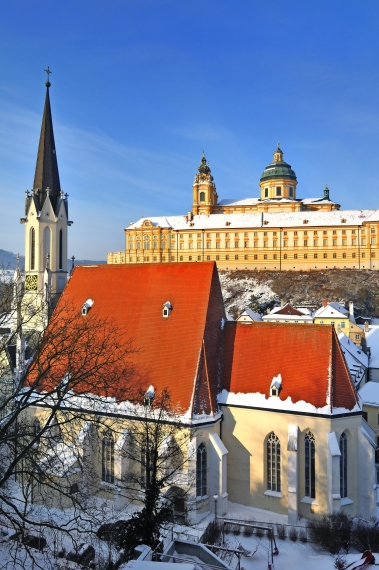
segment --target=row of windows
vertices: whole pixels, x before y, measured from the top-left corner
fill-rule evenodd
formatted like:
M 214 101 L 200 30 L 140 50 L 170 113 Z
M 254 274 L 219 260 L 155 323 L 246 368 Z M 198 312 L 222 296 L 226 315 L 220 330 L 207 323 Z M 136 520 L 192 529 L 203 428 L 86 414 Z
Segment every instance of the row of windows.
M 282 196 L 282 188 L 281 186 L 277 186 L 275 189 L 275 195 L 278 196 Z M 266 198 L 269 197 L 269 188 L 265 188 L 264 193 L 266 194 L 264 194 Z M 293 187 L 289 187 L 289 196 L 292 197 L 293 197 Z
M 266 487 L 268 491 L 281 492 L 281 445 L 278 436 L 272 431 L 268 437 L 266 443 Z M 304 480 L 305 496 L 313 499 L 316 498 L 316 442 L 314 434 L 310 431 L 306 433 L 304 441 Z M 203 497 L 207 495 L 207 454 L 205 445 L 201 443 L 197 450 L 196 477 L 196 493 L 198 497 Z M 340 437 L 339 443 L 340 447 L 340 494 L 341 498 L 347 498 L 347 478 L 348 474 L 347 465 L 348 458 L 347 441 L 347 436 L 344 431 Z
M 264 260 L 279 260 L 279 256 L 276 254 L 271 255 L 265 254 L 259 256 L 256 254 L 251 256 L 247 255 L 235 255 L 233 256 L 225 255 L 225 260 L 249 260 L 249 258 L 255 260 L 263 259 Z M 149 262 L 151 261 L 155 262 L 159 260 L 157 256 L 146 256 L 140 257 L 136 256 L 136 262 Z M 202 255 L 193 256 L 189 254 L 188 261 L 202 261 L 203 259 Z M 313 259 L 328 259 L 328 255 L 327 253 L 319 254 L 313 254 Z M 216 261 L 220 261 L 220 255 L 215 255 L 214 257 L 207 255 L 203 258 L 208 261 L 215 259 Z M 177 261 L 176 255 L 167 256 L 167 261 Z M 291 256 L 283 253 L 283 260 L 290 260 Z M 303 254 L 302 259 L 311 259 L 311 255 Z M 181 261 L 187 261 L 182 254 L 177 258 Z M 337 254 L 333 253 L 329 258 L 337 259 Z M 357 258 L 356 253 L 352 253 L 350 258 L 355 259 Z M 294 254 L 293 259 L 300 259 L 299 254 Z M 348 257 L 346 253 L 342 253 L 342 258 L 347 259 Z M 129 262 L 134 262 L 133 256 L 129 256 Z M 166 256 L 162 255 L 161 260 L 166 262 Z M 371 252 L 371 258 L 375 258 L 375 252 Z M 366 257 L 364 252 L 362 252 L 360 257 L 364 258 Z
M 208 250 L 212 248 L 212 242 L 210 241 L 203 242 L 199 241 L 195 242 L 189 241 L 188 246 L 187 246 L 182 242 L 179 243 L 179 249 L 192 249 L 194 248 L 201 249 L 205 246 Z M 321 247 L 321 240 L 315 239 L 312 244 L 307 239 L 300 243 L 296 238 L 293 242 L 292 247 L 297 247 L 301 246 L 306 247 Z M 322 247 L 335 246 L 339 245 L 348 246 L 346 239 L 342 239 L 340 244 L 338 244 L 338 240 L 334 239 L 330 242 L 326 239 L 322 239 Z M 234 242 L 226 241 L 223 247 L 228 248 L 234 243 L 234 248 L 245 247 L 245 248 L 249 247 L 249 241 L 245 240 L 240 242 L 239 240 Z M 143 249 L 159 249 L 157 241 L 152 242 L 144 240 L 143 243 Z M 134 247 L 138 250 L 142 249 L 142 242 L 138 241 L 137 242 L 129 241 L 129 249 L 133 251 Z M 175 249 L 177 245 L 174 240 L 170 245 L 165 241 L 161 241 L 161 248 L 165 249 L 171 245 L 171 249 Z M 272 242 L 272 247 L 276 248 L 280 246 L 278 242 L 275 238 Z M 350 246 L 357 246 L 357 239 L 352 239 Z M 286 239 L 283 242 L 283 247 L 291 247 Z M 263 247 L 269 247 L 269 243 L 267 240 L 263 240 Z M 376 245 L 376 238 L 371 238 L 370 245 Z M 255 248 L 259 248 L 259 243 L 256 239 L 253 244 Z M 215 246 L 216 250 L 220 248 L 220 242 L 216 241 Z M 362 238 L 361 245 L 365 247 L 367 242 Z
M 190 239 L 202 239 L 205 234 L 206 239 L 211 239 L 214 234 L 216 238 L 224 237 L 227 238 L 240 238 L 243 233 L 243 237 L 248 238 L 249 236 L 249 232 L 230 232 L 214 233 L 216 234 L 202 232 L 196 234 L 192 233 L 186 234 L 179 234 L 179 237 L 182 241 L 186 236 Z M 277 237 L 280 232 L 275 231 L 271 232 L 266 231 L 262 232 L 252 231 L 254 237 L 258 237 L 263 234 L 264 237 Z M 301 234 L 304 236 L 308 236 L 312 235 L 318 237 L 321 232 L 316 230 L 312 231 L 305 230 L 301 232 L 295 230 L 293 233 L 294 236 L 298 236 Z M 145 239 L 146 237 L 154 240 L 158 240 L 158 235 L 154 235 L 152 238 L 150 234 L 142 237 Z M 171 234 L 171 240 L 174 241 L 178 234 Z M 342 235 L 346 236 L 348 230 L 340 230 Z M 331 230 L 323 230 L 322 235 L 327 235 Z M 170 240 L 170 234 L 168 235 L 163 235 L 162 238 Z M 371 234 L 376 234 L 376 228 L 371 228 Z M 354 229 L 350 231 L 352 236 L 356 235 L 356 230 Z M 291 232 L 283 231 L 284 237 L 288 236 Z M 134 239 L 138 241 L 142 239 L 138 234 Z M 332 230 L 332 236 L 333 235 L 337 235 L 337 230 Z M 361 229 L 361 234 L 365 235 L 365 230 Z M 133 236 L 128 239 L 133 240 Z

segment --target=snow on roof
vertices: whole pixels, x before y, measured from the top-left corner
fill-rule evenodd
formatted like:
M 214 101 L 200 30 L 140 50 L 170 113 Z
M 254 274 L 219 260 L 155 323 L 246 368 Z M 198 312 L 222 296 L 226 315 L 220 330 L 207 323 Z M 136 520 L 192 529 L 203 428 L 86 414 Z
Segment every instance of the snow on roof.
M 306 315 L 312 316 L 312 311 L 309 311 L 311 310 L 305 307 L 296 307 L 298 311 L 302 312 L 305 316 Z
M 359 361 L 360 364 L 367 368 L 369 360 L 367 354 L 365 354 L 361 347 L 357 346 L 353 341 L 351 341 L 342 331 L 338 336 L 342 349 L 348 351 L 355 359 Z
M 312 323 L 312 316 L 308 315 L 294 315 L 288 314 L 290 315 L 280 314 L 275 314 L 269 313 L 271 314 L 265 315 L 262 318 L 263 321 L 273 322 L 277 321 L 278 322 L 290 321 L 297 322 L 302 322 L 304 321 Z
M 365 404 L 379 406 L 379 383 L 371 381 L 369 381 L 361 388 L 358 393 L 362 400 L 362 403 Z
M 370 349 L 369 368 L 379 368 L 379 325 L 370 325 L 369 330 L 366 334 L 366 344 Z
M 262 321 L 262 317 L 260 314 L 253 311 L 249 308 L 247 308 L 241 313 L 240 317 L 247 316 L 248 316 L 254 321 Z
M 238 405 L 248 407 L 267 409 L 283 410 L 295 412 L 325 415 L 335 415 L 358 411 L 361 409 L 357 402 L 352 410 L 342 407 L 333 407 L 331 412 L 329 404 L 322 407 L 317 407 L 310 403 L 303 400 L 293 402 L 290 396 L 284 401 L 275 396 L 266 398 L 265 394 L 259 393 L 232 393 L 224 389 L 217 397 L 219 404 L 234 405 Z
M 282 384 L 282 378 L 280 372 L 278 375 L 273 377 L 272 382 L 271 380 L 270 388 L 275 387 L 279 389 L 281 388 Z
M 196 215 L 192 218 L 190 227 L 186 215 L 178 216 L 145 217 L 130 225 L 127 229 L 133 229 L 140 228 L 145 221 L 149 220 L 155 227 L 170 228 L 174 230 L 203 229 L 218 229 L 227 225 L 229 229 L 240 228 L 261 228 L 296 227 L 300 226 L 309 227 L 339 226 L 344 227 L 351 225 L 362 225 L 364 221 L 379 219 L 379 210 L 335 210 L 331 211 L 313 211 L 252 213 L 230 214 L 207 214 Z
M 338 303 L 329 303 L 326 307 L 322 307 L 315 312 L 314 317 L 315 318 L 348 318 L 349 312 Z

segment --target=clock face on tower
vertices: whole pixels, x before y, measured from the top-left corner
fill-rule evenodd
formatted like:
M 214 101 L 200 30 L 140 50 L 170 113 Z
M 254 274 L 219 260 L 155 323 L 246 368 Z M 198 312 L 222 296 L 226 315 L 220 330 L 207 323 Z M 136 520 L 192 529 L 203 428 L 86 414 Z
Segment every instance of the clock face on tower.
M 30 291 L 33 290 L 37 290 L 38 286 L 38 279 L 37 275 L 26 275 L 25 280 L 25 289 Z

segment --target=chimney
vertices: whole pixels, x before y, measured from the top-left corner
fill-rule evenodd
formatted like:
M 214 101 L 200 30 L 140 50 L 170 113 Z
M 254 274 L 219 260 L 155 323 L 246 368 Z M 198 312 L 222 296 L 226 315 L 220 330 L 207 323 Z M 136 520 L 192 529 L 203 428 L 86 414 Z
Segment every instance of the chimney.
M 267 312 L 266 310 L 267 314 L 271 314 L 269 313 L 271 312 L 269 307 L 267 307 Z
M 352 317 L 354 317 L 354 303 L 351 301 L 349 301 L 349 312 Z
M 293 304 L 293 300 L 294 299 L 290 298 L 289 303 L 292 307 Z
M 326 307 L 330 302 L 330 300 L 323 300 L 322 303 L 323 307 Z
M 281 298 L 280 304 L 281 308 L 283 308 L 285 303 L 283 298 L 282 300 Z
M 369 332 L 369 324 L 367 320 L 366 320 L 364 324 L 364 330 L 366 333 Z

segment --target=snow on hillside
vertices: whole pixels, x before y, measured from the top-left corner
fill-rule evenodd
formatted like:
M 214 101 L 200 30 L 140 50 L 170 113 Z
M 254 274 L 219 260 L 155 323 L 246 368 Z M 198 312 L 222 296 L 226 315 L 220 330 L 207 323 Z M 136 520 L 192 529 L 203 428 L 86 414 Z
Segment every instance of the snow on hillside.
M 220 272 L 219 275 L 226 309 L 234 318 L 246 308 L 251 308 L 260 312 L 266 308 L 279 303 L 279 298 L 277 294 L 273 292 L 270 286 L 270 281 L 265 282 L 259 282 L 254 276 L 242 276 L 239 279 L 231 278 L 231 272 Z

